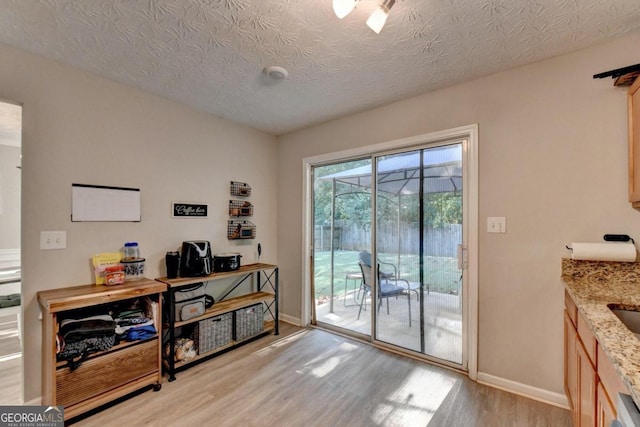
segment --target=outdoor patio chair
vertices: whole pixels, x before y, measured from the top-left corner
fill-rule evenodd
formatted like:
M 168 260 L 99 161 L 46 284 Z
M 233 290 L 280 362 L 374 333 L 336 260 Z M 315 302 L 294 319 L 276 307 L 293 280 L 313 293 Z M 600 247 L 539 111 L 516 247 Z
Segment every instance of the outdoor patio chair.
M 405 286 L 405 289 L 415 292 L 417 301 L 419 299 L 419 292 L 420 284 L 416 282 L 410 282 L 404 279 L 400 279 L 398 275 L 398 268 L 392 263 L 385 262 L 378 260 L 379 270 L 379 276 L 380 278 L 395 282 L 395 285 L 400 286 Z M 360 261 L 371 269 L 371 253 L 367 251 L 360 251 L 359 256 Z M 429 292 L 429 287 L 427 284 L 427 295 Z
M 391 279 L 397 277 L 397 269 L 394 264 L 385 262 L 378 260 L 378 264 L 382 264 L 384 267 L 383 269 L 379 269 L 379 274 L 381 278 L 387 279 Z M 371 258 L 371 253 L 367 251 L 361 251 L 359 254 L 359 260 L 365 265 L 369 267 L 373 266 L 372 265 Z
M 393 279 L 394 281 L 398 280 L 399 281 L 406 282 L 407 286 L 405 287 L 397 285 L 387 279 L 380 276 L 380 271 L 378 265 L 378 280 L 377 297 L 378 301 L 377 305 L 378 311 L 382 305 L 382 299 L 386 297 L 387 313 L 389 315 L 389 297 L 407 295 L 408 307 L 409 326 L 411 326 L 411 299 L 409 290 L 409 283 L 402 279 Z M 358 315 L 357 319 L 359 319 L 367 295 L 371 294 L 372 284 L 373 286 L 372 268 L 360 261 L 359 265 L 362 272 L 362 289 Z

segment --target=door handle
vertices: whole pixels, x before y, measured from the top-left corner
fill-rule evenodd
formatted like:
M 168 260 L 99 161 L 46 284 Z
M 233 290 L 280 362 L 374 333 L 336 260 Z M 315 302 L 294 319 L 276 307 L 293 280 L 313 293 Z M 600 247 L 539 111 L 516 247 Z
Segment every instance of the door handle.
M 464 245 L 460 244 L 459 244 L 457 248 L 457 265 L 459 270 L 462 270 L 467 268 L 467 249 Z

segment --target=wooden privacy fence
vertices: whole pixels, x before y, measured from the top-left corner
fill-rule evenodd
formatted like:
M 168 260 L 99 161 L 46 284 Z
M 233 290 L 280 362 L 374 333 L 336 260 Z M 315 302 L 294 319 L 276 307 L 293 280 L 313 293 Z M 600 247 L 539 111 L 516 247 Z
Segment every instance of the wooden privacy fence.
M 378 252 L 383 253 L 417 254 L 419 250 L 419 225 L 415 223 L 403 223 L 399 226 L 395 223 L 383 223 L 378 226 Z M 451 257 L 457 257 L 457 246 L 462 242 L 462 224 L 450 224 L 440 228 L 426 228 L 424 235 L 424 250 L 426 256 Z M 334 250 L 351 250 L 358 251 L 371 249 L 371 232 L 369 227 L 364 227 L 339 221 L 334 231 Z M 315 250 L 322 251 L 330 250 L 331 232 L 331 226 L 315 226 Z

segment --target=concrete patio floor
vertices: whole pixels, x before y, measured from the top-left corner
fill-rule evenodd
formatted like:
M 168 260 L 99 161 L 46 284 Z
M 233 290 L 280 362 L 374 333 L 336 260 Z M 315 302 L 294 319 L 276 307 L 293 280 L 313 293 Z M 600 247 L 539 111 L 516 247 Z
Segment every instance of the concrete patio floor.
M 423 291 L 425 350 L 424 354 L 458 364 L 462 362 L 462 306 L 460 296 L 454 295 Z M 389 314 L 387 314 L 387 301 L 383 298 L 378 317 L 377 340 L 415 351 L 420 353 L 420 304 L 415 292 L 411 292 L 411 326 L 409 326 L 409 307 L 406 296 L 389 297 Z M 334 297 L 333 312 L 330 312 L 330 301 L 328 300 L 316 305 L 316 320 L 320 322 L 367 335 L 371 335 L 371 298 L 367 295 L 359 320 L 358 313 L 361 296 L 356 289 L 350 288 L 345 295 L 342 291 Z

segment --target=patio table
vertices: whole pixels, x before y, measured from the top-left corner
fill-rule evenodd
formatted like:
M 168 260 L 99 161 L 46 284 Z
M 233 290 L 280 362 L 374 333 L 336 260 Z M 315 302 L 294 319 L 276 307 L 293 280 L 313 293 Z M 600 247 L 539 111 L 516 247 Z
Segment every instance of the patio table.
M 358 282 L 362 283 L 362 272 L 350 272 L 345 275 L 344 298 L 343 302 L 345 307 L 352 306 L 357 306 L 358 304 L 355 290 L 358 288 Z M 348 283 L 349 279 L 353 281 L 353 288 L 354 292 L 353 297 L 355 304 L 347 304 L 347 299 Z

